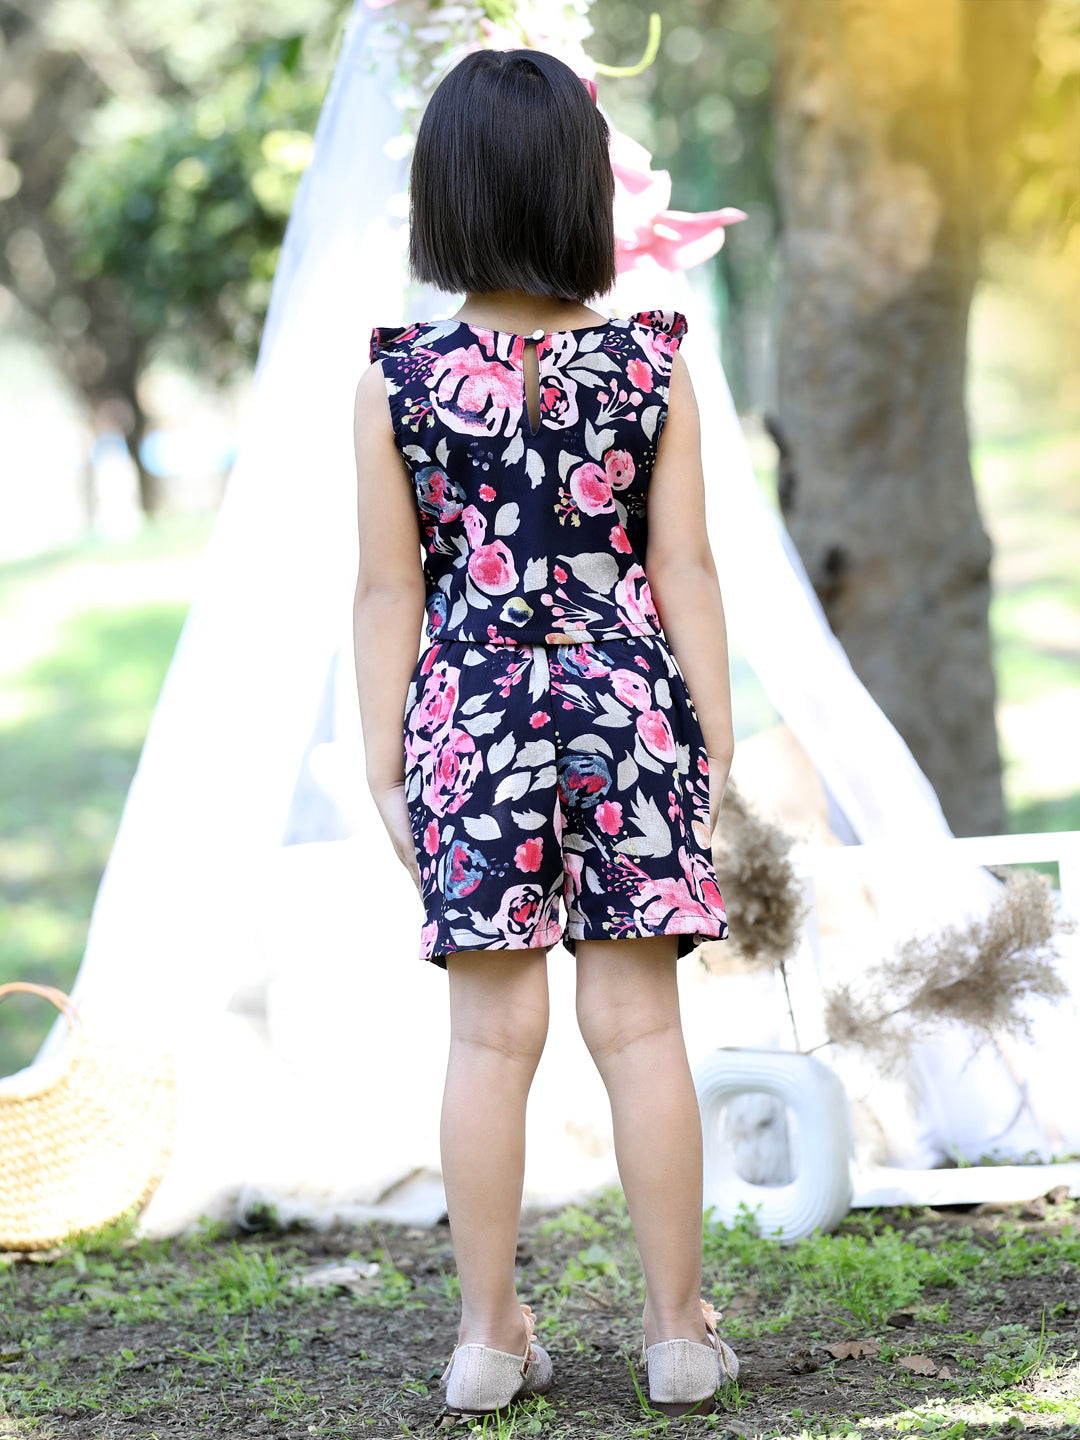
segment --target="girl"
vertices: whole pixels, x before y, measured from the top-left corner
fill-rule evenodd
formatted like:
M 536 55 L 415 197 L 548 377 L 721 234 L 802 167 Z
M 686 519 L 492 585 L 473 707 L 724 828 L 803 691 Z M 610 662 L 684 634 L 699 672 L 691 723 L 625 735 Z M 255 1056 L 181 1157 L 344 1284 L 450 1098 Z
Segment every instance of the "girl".
M 651 1401 L 671 1414 L 711 1411 L 715 1389 L 738 1372 L 701 1289 L 703 1135 L 679 1017 L 676 959 L 728 931 L 709 846 L 733 752 L 724 615 L 706 530 L 697 407 L 679 345 L 687 324 L 679 313 L 653 311 L 611 321 L 586 305 L 614 285 L 613 181 L 606 125 L 591 91 L 566 65 L 541 51 L 479 51 L 462 59 L 438 85 L 420 125 L 411 171 L 410 269 L 415 278 L 466 298 L 454 319 L 376 330 L 354 403 L 360 557 L 354 609 L 355 653 L 369 786 L 395 848 L 424 901 L 420 957 L 447 971 L 452 1034 L 441 1121 L 442 1171 L 463 1304 L 457 1344 L 443 1377 L 450 1412 L 479 1415 L 551 1385 L 551 1359 L 533 1340 L 533 1311 L 516 1297 L 514 1267 L 523 1182 L 525 1106 L 548 1026 L 547 951 L 559 939 L 576 960 L 578 1025 L 610 1095 L 617 1161 L 646 1278 L 643 1344 Z M 415 659 L 422 624 L 428 647 Z

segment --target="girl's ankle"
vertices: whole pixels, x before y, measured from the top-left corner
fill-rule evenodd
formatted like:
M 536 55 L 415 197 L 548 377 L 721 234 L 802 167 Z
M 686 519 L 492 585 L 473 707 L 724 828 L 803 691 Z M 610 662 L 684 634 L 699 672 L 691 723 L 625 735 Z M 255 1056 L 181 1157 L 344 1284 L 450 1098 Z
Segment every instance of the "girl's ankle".
M 490 1348 L 512 1354 L 523 1355 L 526 1341 L 526 1324 L 520 1308 L 516 1308 L 514 1312 L 498 1317 L 491 1317 L 483 1321 L 462 1319 L 459 1325 L 458 1344 L 482 1344 Z
M 643 1310 L 642 1321 L 645 1337 L 646 1349 L 653 1344 L 672 1339 L 681 1338 L 707 1344 L 708 1337 L 699 1301 L 695 1300 L 693 1305 L 662 1313 L 654 1313 L 647 1301 Z

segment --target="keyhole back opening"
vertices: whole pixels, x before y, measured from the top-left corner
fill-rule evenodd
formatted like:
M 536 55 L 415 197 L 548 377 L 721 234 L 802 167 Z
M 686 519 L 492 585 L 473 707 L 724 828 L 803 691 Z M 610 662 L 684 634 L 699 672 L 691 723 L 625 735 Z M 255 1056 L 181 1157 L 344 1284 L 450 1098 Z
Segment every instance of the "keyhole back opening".
M 536 339 L 526 338 L 523 353 L 523 366 L 525 397 L 531 435 L 536 436 L 540 427 L 540 389 L 537 344 Z

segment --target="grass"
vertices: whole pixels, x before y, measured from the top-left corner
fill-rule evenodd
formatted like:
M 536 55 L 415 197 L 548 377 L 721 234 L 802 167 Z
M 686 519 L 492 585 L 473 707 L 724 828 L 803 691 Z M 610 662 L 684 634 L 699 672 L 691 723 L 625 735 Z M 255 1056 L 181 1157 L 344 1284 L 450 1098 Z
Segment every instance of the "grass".
M 0 784 L 0 981 L 31 979 L 69 989 L 81 959 L 92 906 L 160 688 L 185 617 L 196 568 L 206 538 L 207 524 L 173 523 L 128 542 L 90 545 L 0 567 L 0 742 L 4 756 Z M 19 996 L 4 1002 L 0 1032 L 0 1074 L 19 1068 L 32 1058 L 56 1015 L 42 1000 Z
M 786 1439 L 917 1434 L 984 1438 L 1021 1430 L 1065 1436 L 1080 1427 L 1080 1382 L 1076 1329 L 1080 1275 L 1080 1203 L 1065 1202 L 1044 1222 L 909 1209 L 852 1215 L 833 1236 L 816 1235 L 785 1248 L 761 1238 L 747 1212 L 730 1231 L 703 1222 L 704 1292 L 725 1312 L 721 1329 L 743 1361 L 738 1383 L 719 1393 L 714 1415 L 673 1421 L 650 1409 L 640 1355 L 641 1272 L 622 1193 L 612 1188 L 589 1204 L 523 1219 L 518 1289 L 538 1314 L 538 1339 L 553 1353 L 557 1384 L 550 1393 L 457 1429 L 482 1436 L 616 1439 L 705 1432 Z M 216 1437 L 223 1434 L 421 1436 L 436 1432 L 442 1412 L 438 1380 L 456 1334 L 457 1305 L 445 1282 L 454 1270 L 446 1230 L 377 1226 L 316 1233 L 301 1226 L 239 1235 L 209 1220 L 191 1235 L 140 1240 L 132 1216 L 26 1264 L 0 1259 L 0 1436 Z M 298 1288 L 290 1280 L 303 1269 L 343 1255 L 383 1259 L 379 1274 L 355 1291 Z M 874 1358 L 836 1361 L 825 1347 L 852 1335 L 878 1342 Z M 943 1373 L 924 1377 L 898 1364 L 909 1355 L 927 1355 Z

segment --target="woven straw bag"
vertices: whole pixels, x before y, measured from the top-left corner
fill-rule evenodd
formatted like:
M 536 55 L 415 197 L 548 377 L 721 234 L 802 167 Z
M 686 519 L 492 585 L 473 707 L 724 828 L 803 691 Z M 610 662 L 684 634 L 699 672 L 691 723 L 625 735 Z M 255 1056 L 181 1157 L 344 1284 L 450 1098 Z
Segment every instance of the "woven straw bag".
M 173 1056 L 92 1041 L 69 997 L 60 989 L 24 982 L 0 985 L 0 1000 L 15 992 L 31 992 L 48 998 L 68 1018 L 68 1042 L 59 1056 L 0 1081 L 0 1251 L 46 1250 L 78 1233 L 117 1219 L 132 1206 L 145 1204 L 164 1175 L 176 1134 L 176 1080 Z

